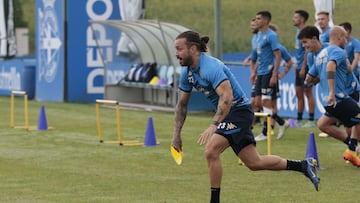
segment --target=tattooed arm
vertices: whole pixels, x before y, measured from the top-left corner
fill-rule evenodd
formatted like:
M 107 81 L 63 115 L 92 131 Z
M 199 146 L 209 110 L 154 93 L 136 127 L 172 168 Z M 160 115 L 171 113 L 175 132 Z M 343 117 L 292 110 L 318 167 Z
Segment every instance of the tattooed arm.
M 200 145 L 205 144 L 208 140 L 214 133 L 218 125 L 222 122 L 229 112 L 232 105 L 233 97 L 231 86 L 229 80 L 225 80 L 217 87 L 216 92 L 219 96 L 219 100 L 217 108 L 217 110 L 209 127 L 201 134 L 199 139 L 198 142 Z
M 181 132 L 183 126 L 186 118 L 187 112 L 187 108 L 190 97 L 190 93 L 185 92 L 180 90 L 178 90 L 178 102 L 176 106 L 175 113 L 174 127 L 174 131 L 172 143 L 172 147 L 173 145 L 177 150 L 182 151 L 182 147 Z

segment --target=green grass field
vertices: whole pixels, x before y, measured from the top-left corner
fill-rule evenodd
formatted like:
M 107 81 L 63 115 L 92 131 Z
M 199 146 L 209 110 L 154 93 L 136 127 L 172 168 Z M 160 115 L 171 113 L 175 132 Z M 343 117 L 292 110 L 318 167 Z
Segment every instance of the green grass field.
M 169 113 L 137 110 L 122 110 L 122 128 L 125 139 L 144 139 L 148 118 L 152 116 L 157 140 L 160 144 L 153 147 L 121 147 L 115 144 L 102 144 L 98 143 L 94 104 L 76 104 L 29 101 L 29 113 L 30 125 L 36 125 L 41 104 L 45 106 L 48 125 L 57 129 L 49 131 L 26 131 L 22 129 L 14 129 L 9 127 L 10 98 L 2 96 L 0 100 L 1 107 L 0 128 L 1 141 L 0 146 L 0 202 L 24 202 L 28 203 L 63 202 L 71 203 L 90 202 L 156 203 L 191 202 L 196 203 L 209 201 L 209 187 L 206 162 L 203 153 L 204 147 L 196 144 L 198 136 L 211 121 L 211 113 L 189 114 L 183 132 L 183 140 L 185 157 L 181 166 L 176 165 L 172 159 L 169 150 L 172 134 L 173 114 Z M 358 190 L 359 178 L 359 169 L 345 163 L 342 157 L 345 145 L 331 138 L 320 138 L 316 136 L 320 166 L 326 169 L 318 171 L 322 181 L 320 192 L 316 192 L 308 179 L 300 173 L 263 171 L 253 172 L 239 164 L 231 149 L 222 155 L 224 170 L 221 201 L 226 203 L 245 202 L 359 202 Z M 284 140 L 273 139 L 272 153 L 296 159 L 304 159 L 308 135 L 312 131 L 318 133 L 318 129 L 288 129 Z M 105 140 L 116 139 L 114 109 L 101 108 Z M 16 124 L 22 125 L 22 99 L 16 98 Z M 258 144 L 259 153 L 266 154 L 266 143 L 262 142 Z M 258 126 L 253 132 L 258 134 L 260 129 Z

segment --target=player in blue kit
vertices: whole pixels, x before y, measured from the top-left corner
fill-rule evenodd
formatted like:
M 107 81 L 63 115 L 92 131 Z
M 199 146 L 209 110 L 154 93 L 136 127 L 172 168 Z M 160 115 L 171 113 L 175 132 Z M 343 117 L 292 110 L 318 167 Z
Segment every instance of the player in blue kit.
M 343 27 L 347 33 L 347 41 L 348 41 L 345 46 L 345 49 L 353 72 L 359 81 L 359 78 L 360 68 L 358 64 L 360 57 L 360 42 L 357 38 L 353 37 L 351 33 L 352 31 L 352 25 L 348 22 L 344 22 L 340 24 L 339 25 Z
M 298 125 L 305 128 L 308 127 L 314 127 L 315 125 L 314 121 L 315 103 L 312 90 L 312 86 L 304 84 L 305 77 L 308 71 L 307 60 L 307 53 L 301 42 L 297 37 L 300 32 L 306 25 L 309 15 L 307 11 L 303 10 L 295 10 L 293 17 L 293 25 L 297 27 L 296 31 L 295 50 L 296 65 L 295 74 L 295 86 L 297 101 L 297 117 Z M 306 96 L 308 103 L 309 118 L 306 123 L 302 123 L 303 117 L 303 113 L 305 105 L 305 100 L 304 95 Z
M 353 73 L 348 69 L 346 53 L 343 49 L 347 41 L 346 38 L 346 32 L 341 26 L 334 26 L 330 33 L 330 44 L 319 53 L 315 59 L 315 64 L 310 69 L 305 80 L 307 83 L 316 83 L 320 79 L 321 102 L 326 112 L 321 116 L 317 123 L 319 129 L 333 137 L 342 141 L 349 146 L 344 153 L 344 158 L 356 166 L 360 167 L 360 158 L 357 156 L 355 151 L 357 146 L 358 138 L 357 132 L 360 132 L 360 108 L 357 103 L 347 94 L 347 87 L 349 76 Z M 339 120 L 343 123 L 345 127 L 352 127 L 351 133 L 351 137 L 349 137 L 338 127 L 334 124 Z M 312 38 L 308 41 L 304 40 L 303 36 L 300 32 L 299 36 L 302 40 L 304 46 L 311 46 L 306 43 L 311 43 Z M 310 31 L 311 33 L 311 30 L 306 30 L 303 32 Z
M 329 43 L 330 37 L 330 33 L 331 27 L 329 25 L 330 19 L 329 14 L 330 13 L 326 11 L 322 11 L 317 13 L 317 20 L 319 27 L 321 31 L 319 38 L 322 43 Z
M 201 37 L 197 32 L 191 31 L 187 31 L 178 35 L 175 41 L 176 56 L 183 69 L 180 75 L 178 94 L 178 99 L 175 111 L 175 117 L 174 130 L 172 144 L 178 151 L 182 151 L 181 131 L 187 115 L 187 109 L 192 90 L 194 88 L 203 93 L 217 108 L 210 124 L 200 135 L 198 142 L 201 145 L 206 144 L 205 151 L 205 155 L 208 163 L 208 167 L 211 189 L 211 203 L 216 203 L 220 202 L 220 187 L 222 176 L 222 168 L 220 155 L 230 146 L 238 158 L 240 158 L 247 167 L 252 170 L 291 170 L 301 172 L 310 179 L 317 191 L 320 181 L 317 175 L 315 159 L 301 160 L 288 160 L 275 155 L 260 155 L 256 148 L 256 143 L 251 129 L 251 125 L 254 117 L 254 113 L 249 101 L 237 80 L 224 63 L 213 57 L 206 55 L 207 47 L 208 37 Z
M 278 111 L 277 106 L 277 100 L 280 96 L 278 93 L 277 96 L 271 98 L 272 108 L 272 113 L 273 117 L 271 125 L 272 131 L 273 133 L 274 125 L 274 121 L 275 121 L 280 125 L 278 126 L 284 127 L 282 133 L 280 128 L 277 138 L 277 139 L 281 139 L 284 135 L 284 128 L 287 127 L 288 123 L 283 119 L 279 116 L 277 114 Z M 293 64 L 291 56 L 287 49 L 282 45 L 280 43 L 278 46 L 281 54 L 281 58 L 284 62 L 285 64 L 282 72 L 278 74 L 278 79 L 280 80 L 285 77 L 285 76 L 289 71 L 291 68 Z M 251 56 L 251 60 L 256 61 L 257 59 L 257 52 L 255 48 L 252 52 Z M 278 28 L 276 25 L 270 23 L 269 28 L 275 32 L 277 32 Z M 252 98 L 257 96 L 256 90 L 256 88 L 252 88 Z M 276 92 L 279 92 L 279 86 L 277 83 L 276 88 Z M 262 133 L 259 137 L 255 138 L 256 139 L 260 139 L 256 141 L 261 141 L 260 137 L 262 137 Z M 254 102 L 257 103 L 261 103 L 258 101 Z M 257 99 L 260 100 L 260 98 Z M 266 127 L 265 130 L 267 130 Z
M 360 89 L 359 78 L 359 68 L 358 64 L 360 55 L 360 41 L 356 38 L 351 35 L 352 29 L 352 25 L 348 22 L 344 22 L 339 24 L 339 26 L 343 27 L 347 33 L 347 42 L 345 46 L 345 48 L 350 65 L 350 70 L 353 74 L 348 76 L 351 77 L 348 81 L 348 92 L 349 96 L 355 100 L 357 102 L 359 102 L 359 93 Z M 347 135 L 351 135 L 351 128 L 346 128 Z
M 250 80 L 251 84 L 255 84 L 255 101 L 261 100 L 263 112 L 272 115 L 273 120 L 280 120 L 280 118 L 277 114 L 273 114 L 272 105 L 272 100 L 276 99 L 279 95 L 278 86 L 278 73 L 280 65 L 281 56 L 277 34 L 269 28 L 269 26 L 271 19 L 271 13 L 268 11 L 258 11 L 255 18 L 258 29 L 256 45 L 256 58 L 252 54 L 251 63 L 251 73 Z M 262 133 L 256 136 L 255 140 L 258 141 L 266 140 L 267 138 L 266 134 L 267 130 L 267 123 L 265 120 Z M 284 136 L 285 130 L 289 125 L 288 121 L 280 123 L 278 135 L 280 138 Z

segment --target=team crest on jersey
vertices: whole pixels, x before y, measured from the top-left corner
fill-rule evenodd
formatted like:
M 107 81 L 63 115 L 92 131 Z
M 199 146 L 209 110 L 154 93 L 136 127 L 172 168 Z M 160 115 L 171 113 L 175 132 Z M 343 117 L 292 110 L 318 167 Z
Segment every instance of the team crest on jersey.
M 327 49 L 323 49 L 319 54 L 316 60 L 316 66 L 318 66 L 322 64 L 323 63 L 327 62 L 328 53 Z
M 188 81 L 190 84 L 194 84 L 194 79 L 193 75 L 191 71 L 188 71 Z

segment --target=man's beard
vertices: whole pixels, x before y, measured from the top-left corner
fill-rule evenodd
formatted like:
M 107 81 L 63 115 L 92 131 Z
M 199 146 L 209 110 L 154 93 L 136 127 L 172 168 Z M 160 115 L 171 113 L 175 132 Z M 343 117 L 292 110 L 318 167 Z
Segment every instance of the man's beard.
M 193 61 L 191 57 L 186 57 L 184 58 L 178 58 L 180 61 L 180 65 L 184 66 L 188 66 L 192 65 Z

